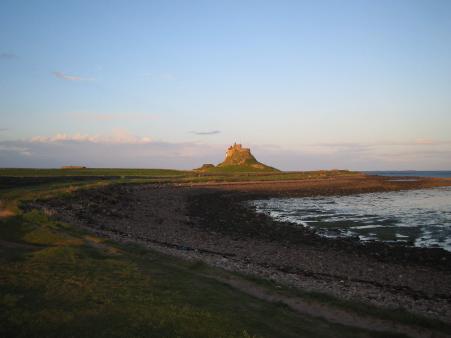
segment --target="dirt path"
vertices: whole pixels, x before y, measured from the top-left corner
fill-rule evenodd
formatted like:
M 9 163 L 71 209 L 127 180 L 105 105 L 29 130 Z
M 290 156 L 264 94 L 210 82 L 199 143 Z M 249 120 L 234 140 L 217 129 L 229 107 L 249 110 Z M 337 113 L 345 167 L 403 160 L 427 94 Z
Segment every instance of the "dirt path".
M 14 212 L 6 208 L 5 209 L 4 202 L 0 200 L 0 219 L 6 218 L 10 217 L 14 215 Z
M 329 322 L 373 331 L 397 333 L 416 338 L 437 337 L 449 337 L 449 336 L 436 331 L 413 326 L 404 325 L 393 321 L 385 320 L 367 316 L 361 316 L 354 312 L 351 312 L 317 302 L 303 300 L 302 298 L 290 296 L 285 296 L 268 290 L 253 283 L 242 279 L 234 278 L 225 278 L 206 276 L 217 280 L 256 298 L 275 303 L 276 302 L 284 304 L 301 315 L 306 315 L 323 319 Z

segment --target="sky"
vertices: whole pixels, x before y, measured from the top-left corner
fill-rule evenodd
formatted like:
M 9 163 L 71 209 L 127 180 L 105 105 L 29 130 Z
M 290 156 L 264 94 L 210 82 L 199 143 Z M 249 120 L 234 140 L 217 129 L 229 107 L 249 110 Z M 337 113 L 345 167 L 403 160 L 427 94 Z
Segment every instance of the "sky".
M 451 1 L 427 0 L 269 1 L 233 0 L 133 1 L 1 0 L 0 5 L 0 167 L 56 167 L 73 164 L 92 167 L 195 168 L 204 163 L 220 163 L 227 147 L 235 141 L 251 148 L 258 160 L 284 170 L 339 169 L 366 170 L 451 170 Z

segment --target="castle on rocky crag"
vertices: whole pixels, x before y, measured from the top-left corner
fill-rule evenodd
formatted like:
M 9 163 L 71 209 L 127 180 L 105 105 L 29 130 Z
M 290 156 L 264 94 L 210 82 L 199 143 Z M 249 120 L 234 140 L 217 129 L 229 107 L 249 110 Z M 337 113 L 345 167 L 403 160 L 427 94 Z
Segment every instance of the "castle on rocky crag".
M 244 148 L 243 149 L 242 144 L 238 144 L 235 142 L 234 144 L 227 149 L 226 155 L 226 159 L 232 157 L 234 153 L 239 152 L 237 153 L 247 154 L 253 157 L 250 152 L 250 148 Z M 248 157 L 247 155 L 246 157 Z
M 277 171 L 277 169 L 268 166 L 257 161 L 255 157 L 251 153 L 250 148 L 245 148 L 240 144 L 235 143 L 226 150 L 226 156 L 223 162 L 215 166 L 211 164 L 205 164 L 200 168 L 196 170 L 201 171 L 210 171 L 216 169 L 224 169 L 244 171 Z

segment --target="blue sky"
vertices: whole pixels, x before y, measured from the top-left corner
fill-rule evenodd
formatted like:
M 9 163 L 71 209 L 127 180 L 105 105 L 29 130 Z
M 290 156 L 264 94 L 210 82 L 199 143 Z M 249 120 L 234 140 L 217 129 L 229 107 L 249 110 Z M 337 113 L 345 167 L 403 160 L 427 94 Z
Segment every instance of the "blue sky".
M 236 141 L 251 147 L 259 159 L 282 169 L 293 170 L 330 168 L 367 169 L 451 169 L 451 1 L 123 1 L 15 1 L 1 0 L 0 8 L 0 166 L 21 166 L 42 167 L 63 165 L 70 161 L 91 166 L 192 168 L 204 162 L 220 162 L 227 145 Z

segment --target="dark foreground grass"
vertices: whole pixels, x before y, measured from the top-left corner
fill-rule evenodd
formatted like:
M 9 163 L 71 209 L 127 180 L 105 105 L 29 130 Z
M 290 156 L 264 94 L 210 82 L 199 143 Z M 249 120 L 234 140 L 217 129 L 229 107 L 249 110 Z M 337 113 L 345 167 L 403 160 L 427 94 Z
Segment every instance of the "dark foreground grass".
M 250 337 L 388 337 L 389 333 L 376 333 L 334 324 L 312 317 L 299 315 L 282 304 L 266 302 L 249 296 L 209 276 L 227 273 L 219 270 L 186 262 L 160 254 L 139 246 L 114 243 L 95 236 L 78 228 L 50 219 L 43 210 L 21 211 L 18 207 L 21 201 L 58 195 L 62 197 L 77 189 L 86 189 L 106 184 L 120 183 L 124 181 L 66 182 L 4 190 L 0 196 L 3 206 L 7 206 L 17 214 L 13 216 L 0 218 L 0 337 Z

